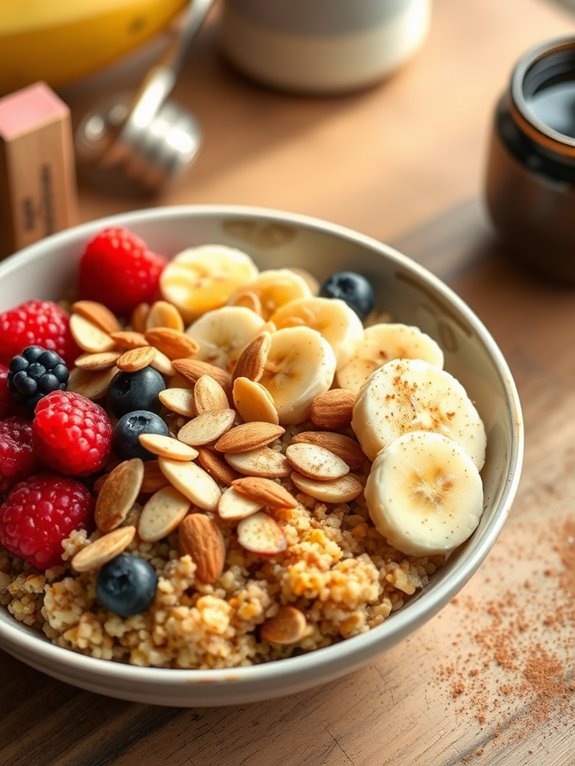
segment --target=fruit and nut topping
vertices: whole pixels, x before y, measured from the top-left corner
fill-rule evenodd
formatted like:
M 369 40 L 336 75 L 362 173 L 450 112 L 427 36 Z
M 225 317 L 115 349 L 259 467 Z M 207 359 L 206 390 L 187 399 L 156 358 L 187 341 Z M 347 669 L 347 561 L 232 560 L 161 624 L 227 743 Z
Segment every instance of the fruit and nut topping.
M 127 229 L 115 227 L 95 235 L 82 254 L 72 303 L 32 300 L 0 314 L 0 602 L 19 620 L 43 632 L 55 644 L 96 657 L 141 665 L 190 668 L 230 667 L 265 662 L 322 647 L 376 627 L 426 584 L 448 554 L 474 532 L 483 510 L 482 469 L 487 439 L 481 418 L 460 382 L 444 369 L 443 351 L 435 340 L 421 330 L 377 315 L 372 287 L 363 275 L 340 271 L 321 283 L 302 269 L 260 269 L 244 251 L 217 244 L 191 247 L 168 260 Z

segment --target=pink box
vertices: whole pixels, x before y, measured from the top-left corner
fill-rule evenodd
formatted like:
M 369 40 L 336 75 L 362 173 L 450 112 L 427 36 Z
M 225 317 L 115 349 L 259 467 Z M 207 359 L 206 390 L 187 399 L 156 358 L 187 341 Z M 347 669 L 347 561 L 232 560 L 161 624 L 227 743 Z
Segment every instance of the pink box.
M 73 225 L 77 219 L 77 199 L 74 152 L 69 108 L 45 83 L 37 83 L 0 99 L 0 258 L 53 233 Z

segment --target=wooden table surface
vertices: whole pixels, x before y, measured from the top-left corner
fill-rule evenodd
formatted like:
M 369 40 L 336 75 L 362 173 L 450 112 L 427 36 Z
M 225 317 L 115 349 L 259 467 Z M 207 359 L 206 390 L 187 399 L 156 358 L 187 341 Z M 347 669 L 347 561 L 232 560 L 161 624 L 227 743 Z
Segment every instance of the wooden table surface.
M 114 195 L 113 191 L 80 186 L 80 215 L 83 221 L 136 207 L 185 203 L 239 203 L 281 208 L 330 219 L 391 243 L 438 274 L 470 304 L 494 335 L 511 365 L 522 398 L 526 425 L 526 454 L 521 486 L 508 523 L 487 561 L 456 600 L 419 632 L 363 670 L 327 686 L 269 703 L 214 709 L 173 709 L 124 702 L 88 693 L 50 679 L 0 653 L 0 764 L 25 766 L 252 765 L 448 766 L 462 763 L 565 766 L 575 764 L 575 462 L 575 356 L 572 345 L 575 292 L 536 281 L 510 264 L 486 219 L 482 197 L 483 168 L 493 106 L 517 57 L 533 43 L 575 31 L 575 16 L 544 0 L 435 0 L 430 37 L 416 59 L 386 82 L 364 92 L 330 98 L 300 97 L 262 88 L 233 72 L 216 53 L 214 19 L 203 29 L 178 83 L 174 97 L 198 115 L 206 140 L 193 170 L 169 190 L 150 200 Z M 135 57 L 114 71 L 110 86 L 105 75 L 61 92 L 72 107 L 75 120 L 104 88 L 138 81 L 143 60 Z

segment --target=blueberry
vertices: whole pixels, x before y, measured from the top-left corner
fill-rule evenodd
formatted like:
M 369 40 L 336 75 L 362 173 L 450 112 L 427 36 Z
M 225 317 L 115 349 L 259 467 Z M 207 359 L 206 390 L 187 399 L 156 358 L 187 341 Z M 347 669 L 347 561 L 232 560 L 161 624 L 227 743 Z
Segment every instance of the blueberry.
M 108 407 L 116 416 L 120 417 L 129 412 L 141 409 L 156 412 L 160 411 L 161 404 L 157 395 L 166 388 L 165 380 L 158 371 L 148 366 L 134 373 L 118 372 L 111 381 L 108 392 Z
M 145 410 L 135 410 L 122 416 L 115 426 L 113 436 L 113 447 L 118 456 L 125 458 L 140 458 L 144 460 L 154 459 L 156 456 L 140 445 L 138 438 L 140 434 L 147 433 L 169 436 L 169 429 L 164 420 L 158 414 Z
M 320 289 L 320 296 L 340 299 L 347 303 L 358 315 L 363 321 L 373 309 L 375 304 L 375 299 L 373 289 L 369 281 L 363 275 L 353 272 L 338 272 L 331 275 L 322 285 Z
M 96 585 L 97 598 L 104 608 L 120 616 L 125 617 L 145 611 L 154 599 L 157 585 L 157 575 L 152 566 L 144 559 L 130 554 L 122 553 L 103 565 L 97 576 Z

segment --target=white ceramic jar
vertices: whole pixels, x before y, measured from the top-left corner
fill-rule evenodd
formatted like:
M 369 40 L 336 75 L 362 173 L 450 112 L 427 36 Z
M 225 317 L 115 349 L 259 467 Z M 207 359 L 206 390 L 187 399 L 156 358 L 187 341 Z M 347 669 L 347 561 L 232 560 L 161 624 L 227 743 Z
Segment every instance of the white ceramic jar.
M 268 85 L 299 92 L 319 93 L 342 92 L 370 85 L 390 74 L 414 54 L 426 38 L 429 26 L 431 0 L 225 0 L 221 19 L 220 40 L 223 53 L 242 72 Z

